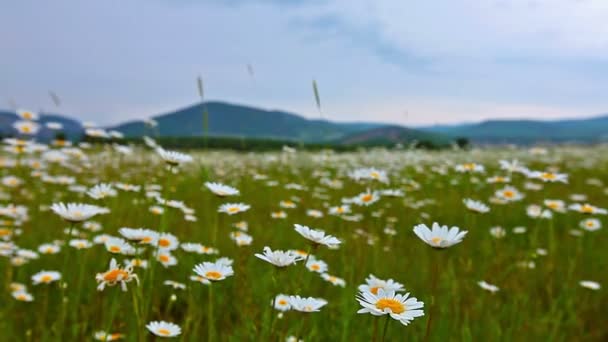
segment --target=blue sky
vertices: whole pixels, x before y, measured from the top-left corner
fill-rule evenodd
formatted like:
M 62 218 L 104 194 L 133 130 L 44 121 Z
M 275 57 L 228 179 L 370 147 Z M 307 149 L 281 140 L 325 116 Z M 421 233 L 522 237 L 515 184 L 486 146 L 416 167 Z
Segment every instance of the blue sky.
M 207 98 L 295 112 L 310 117 L 318 117 L 311 88 L 312 78 L 318 81 L 325 118 L 341 121 L 378 121 L 414 125 L 476 121 L 492 118 L 552 118 L 589 116 L 608 112 L 608 0 L 383 0 L 371 1 L 349 0 L 161 0 L 97 1 L 63 0 L 45 1 L 22 0 L 4 3 L 0 12 L 0 41 L 3 45 L 0 59 L 0 107 L 8 108 L 11 103 L 34 110 L 58 111 L 85 120 L 106 124 L 147 117 L 197 102 L 196 77 L 202 74 Z M 54 106 L 48 94 L 51 89 L 63 100 L 59 109 Z M 248 63 L 254 69 L 253 77 L 247 70 Z

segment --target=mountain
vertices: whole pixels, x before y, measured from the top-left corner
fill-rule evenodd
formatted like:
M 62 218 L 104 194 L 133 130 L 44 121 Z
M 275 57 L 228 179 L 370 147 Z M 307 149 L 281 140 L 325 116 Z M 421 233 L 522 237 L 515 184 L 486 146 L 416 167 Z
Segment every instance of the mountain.
M 438 125 L 419 128 L 425 131 L 443 134 L 453 137 L 466 137 L 476 143 L 505 143 L 528 144 L 543 142 L 596 142 L 608 140 L 608 115 L 582 119 L 573 119 L 546 121 L 536 120 L 490 120 L 477 123 L 470 123 L 458 125 Z
M 372 123 L 337 123 L 324 120 L 310 120 L 295 114 L 281 111 L 268 111 L 257 108 L 220 102 L 207 102 L 203 104 L 197 104 L 172 112 L 154 117 L 158 124 L 158 132 L 160 136 L 203 136 L 203 112 L 205 108 L 208 113 L 208 135 L 214 136 L 285 139 L 290 140 L 307 142 L 330 141 L 339 139 L 349 134 L 383 126 L 382 124 Z M 152 134 L 151 128 L 147 127 L 143 121 L 132 121 L 111 128 L 121 132 L 128 137 L 133 137 Z
M 432 133 L 394 125 L 384 126 L 350 134 L 338 140 L 338 143 L 348 145 L 387 145 L 411 143 L 415 141 L 427 143 L 433 142 L 432 143 L 441 145 L 448 144 L 450 139 L 444 135 L 437 133 Z
M 72 140 L 78 140 L 84 135 L 84 129 L 81 123 L 78 121 L 62 115 L 54 114 L 39 114 L 40 118 L 36 121 L 40 124 L 41 128 L 36 135 L 36 139 L 39 141 L 48 141 L 55 138 L 56 133 L 61 132 L 68 138 Z M 20 119 L 14 112 L 4 111 L 0 111 L 0 136 L 15 136 L 17 132 L 12 126 L 14 122 Z M 47 128 L 45 124 L 51 122 L 61 123 L 64 129 L 57 131 L 53 131 Z

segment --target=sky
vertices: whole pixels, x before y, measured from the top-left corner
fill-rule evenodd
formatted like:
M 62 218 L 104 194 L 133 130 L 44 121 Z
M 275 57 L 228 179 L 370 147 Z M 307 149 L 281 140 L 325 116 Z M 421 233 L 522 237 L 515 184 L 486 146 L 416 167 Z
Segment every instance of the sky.
M 312 79 L 317 81 L 324 118 L 339 121 L 374 121 L 416 126 L 511 118 L 545 119 L 587 117 L 608 112 L 608 1 L 602 0 L 250 0 L 120 0 L 89 1 L 75 0 L 21 0 L 3 2 L 0 14 L 0 108 L 16 107 L 60 113 L 105 125 L 162 114 L 200 101 L 195 80 L 201 75 L 206 99 L 290 111 L 311 118 L 319 118 L 312 89 Z M 61 98 L 59 107 L 51 100 L 49 90 Z

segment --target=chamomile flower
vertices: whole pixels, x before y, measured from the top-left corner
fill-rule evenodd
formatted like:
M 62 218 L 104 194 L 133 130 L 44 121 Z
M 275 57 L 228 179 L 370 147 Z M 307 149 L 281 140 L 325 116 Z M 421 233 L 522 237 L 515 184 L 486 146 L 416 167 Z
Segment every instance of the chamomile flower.
M 467 208 L 468 209 L 475 212 L 480 213 L 486 213 L 490 211 L 490 208 L 482 202 L 467 198 L 462 200 L 464 201 L 463 202 Z
M 40 125 L 32 121 L 15 121 L 12 126 L 16 130 L 21 134 L 26 135 L 33 135 L 37 134 L 40 129 Z
M 177 166 L 181 164 L 186 163 L 192 162 L 192 157 L 188 155 L 178 152 L 172 151 L 168 151 L 161 148 L 157 148 L 156 151 L 159 156 L 164 160 L 167 165 L 172 166 Z
M 483 289 L 493 293 L 499 291 L 499 288 L 496 286 L 487 282 L 482 280 L 483 281 L 478 281 L 477 284 Z
M 165 268 L 172 266 L 177 265 L 178 261 L 176 257 L 172 255 L 169 251 L 161 249 L 159 249 L 155 254 L 156 260 L 160 262 Z
M 11 294 L 15 300 L 26 302 L 32 302 L 34 299 L 34 297 L 29 293 L 23 290 L 19 291 L 15 291 L 11 293 Z
M 146 325 L 146 328 L 153 334 L 159 337 L 175 337 L 181 334 L 181 328 L 177 325 L 173 323 L 162 321 L 152 321 Z
M 227 204 L 223 204 L 219 207 L 218 212 L 226 213 L 230 215 L 238 214 L 238 213 L 246 211 L 250 209 L 250 205 L 249 205 L 242 203 L 225 203 Z
M 216 195 L 222 197 L 230 196 L 239 195 L 239 190 L 235 188 L 219 183 L 211 182 L 207 182 L 206 181 L 205 186 Z
M 282 312 L 289 311 L 291 308 L 290 302 L 289 300 L 289 296 L 282 294 L 280 294 L 275 297 L 273 301 L 274 303 L 274 308 L 279 311 L 284 311 Z
M 103 199 L 109 197 L 113 197 L 117 195 L 117 191 L 113 188 L 111 184 L 103 183 L 96 185 L 89 190 L 87 191 L 87 195 L 90 197 L 94 199 Z
M 29 110 L 20 109 L 16 111 L 17 115 L 23 120 L 30 121 L 35 121 L 39 119 L 39 115 L 38 114 L 34 112 Z
M 320 230 L 313 229 L 303 225 L 295 224 L 294 226 L 296 231 L 302 236 L 317 245 L 324 245 L 331 248 L 333 247 L 337 247 L 341 244 L 340 240 L 333 236 L 325 233 L 324 231 Z
M 46 243 L 48 244 L 43 244 L 38 247 L 38 251 L 42 254 L 56 254 L 60 251 L 61 247 L 53 243 L 54 244 L 50 244 Z
M 590 231 L 594 231 L 599 230 L 602 226 L 601 221 L 597 219 L 593 218 L 589 218 L 580 222 L 580 227 L 585 230 Z
M 324 216 L 323 212 L 319 210 L 310 209 L 306 211 L 307 216 L 308 216 L 316 218 L 321 218 Z
M 607 210 L 602 208 L 599 208 L 589 204 L 582 204 L 576 203 L 569 206 L 569 209 L 575 211 L 585 214 L 600 214 L 604 215 L 607 214 Z
M 43 284 L 49 284 L 58 280 L 61 279 L 61 275 L 59 272 L 55 271 L 40 271 L 32 276 L 31 278 L 34 285 Z
M 265 246 L 263 250 L 263 254 L 255 254 L 256 257 L 274 265 L 278 267 L 285 267 L 294 264 L 298 261 L 304 258 L 292 251 L 286 251 L 278 250 L 272 251 L 269 247 Z
M 346 283 L 344 279 L 325 273 L 321 274 L 321 276 L 324 280 L 325 280 L 336 286 L 345 287 Z
M 168 251 L 176 250 L 179 246 L 179 242 L 177 238 L 173 235 L 169 233 L 163 233 L 159 235 L 157 240 L 155 244 L 158 248 Z
M 373 192 L 368 189 L 366 192 L 360 194 L 355 197 L 354 197 L 352 202 L 360 206 L 368 206 L 376 202 L 380 199 L 378 192 L 374 191 Z
M 313 257 L 310 257 L 306 263 L 306 267 L 309 271 L 319 273 L 324 273 L 327 271 L 328 267 L 327 263 L 321 260 L 319 260 Z
M 399 321 L 404 325 L 408 325 L 413 320 L 418 317 L 424 316 L 424 311 L 422 310 L 424 303 L 419 301 L 414 297 L 409 298 L 409 293 L 403 294 L 397 294 L 393 291 L 387 291 L 380 289 L 376 295 L 370 292 L 362 292 L 358 295 L 357 300 L 363 308 L 358 311 L 358 313 L 369 313 L 375 316 L 388 315 L 392 318 Z
M 588 280 L 583 280 L 579 282 L 580 287 L 581 286 L 592 290 L 597 290 L 601 289 L 601 285 L 597 282 Z
M 122 238 L 114 237 L 108 237 L 104 243 L 106 250 L 111 253 L 116 254 L 130 255 L 135 254 L 136 251 L 134 247 L 133 247 Z
M 98 292 L 104 290 L 105 286 L 114 286 L 120 283 L 122 291 L 127 291 L 127 283 L 128 283 L 134 280 L 139 284 L 139 280 L 137 274 L 133 274 L 133 266 L 130 265 L 123 268 L 121 268 L 114 258 L 112 258 L 109 265 L 109 270 L 103 273 L 98 273 L 95 278 L 99 284 L 97 288 Z
M 199 264 L 194 267 L 193 271 L 198 275 L 208 280 L 213 281 L 218 281 L 223 280 L 230 276 L 234 274 L 232 267 L 228 266 L 221 262 L 215 261 L 217 262 L 204 262 Z
M 200 254 L 218 254 L 218 250 L 215 248 L 205 246 L 199 243 L 182 243 L 180 246 L 184 251 L 189 252 Z
M 94 333 L 94 338 L 99 341 L 116 341 L 120 339 L 124 338 L 124 334 L 118 333 L 107 333 L 104 331 L 98 331 Z
M 544 182 L 555 182 L 568 183 L 568 175 L 566 174 L 555 173 L 551 172 L 536 171 L 532 171 L 528 173 L 528 178 L 538 179 L 542 180 Z
M 508 186 L 504 188 L 496 191 L 495 196 L 500 199 L 510 202 L 512 202 L 520 200 L 524 197 L 522 193 L 519 192 L 516 188 L 509 186 Z
M 465 164 L 460 164 L 456 165 L 455 169 L 457 172 L 464 173 L 469 173 L 467 172 L 474 173 L 481 173 L 485 172 L 485 170 L 484 166 L 476 163 L 463 163 Z
M 404 286 L 400 283 L 397 282 L 392 279 L 384 280 L 378 278 L 371 273 L 366 279 L 366 283 L 361 285 L 358 287 L 359 291 L 364 292 L 370 292 L 373 294 L 377 294 L 380 289 L 387 291 L 395 291 L 393 292 L 405 291 Z
M 448 226 L 441 226 L 436 222 L 432 224 L 432 229 L 429 229 L 425 224 L 421 224 L 414 227 L 414 233 L 422 240 L 433 248 L 447 248 L 458 243 L 460 243 L 467 233 L 467 231 L 462 231 L 457 227 L 448 228 Z
M 351 210 L 349 205 L 339 205 L 341 206 L 330 207 L 329 210 L 329 214 L 332 215 L 341 215 L 348 214 L 352 211 Z
M 289 296 L 289 303 L 292 309 L 296 311 L 309 313 L 312 312 L 318 312 L 321 308 L 327 304 L 327 301 L 321 298 L 316 298 L 312 297 L 304 298 L 297 295 L 295 296 Z
M 75 223 L 84 221 L 96 215 L 107 212 L 108 211 L 103 208 L 94 205 L 75 203 L 54 203 L 50 208 L 53 212 L 63 218 L 64 220 Z
M 158 244 L 159 237 L 159 233 L 149 229 L 141 228 L 135 228 L 121 227 L 118 231 L 122 236 L 129 240 L 135 241 L 141 244 L 145 244 L 156 245 Z
M 556 212 L 565 212 L 566 208 L 564 201 L 560 200 L 559 200 L 548 199 L 543 202 L 545 206 L 552 210 Z
M 87 249 L 92 247 L 92 243 L 89 241 L 85 239 L 73 239 L 69 241 L 69 245 L 74 248 L 79 249 Z

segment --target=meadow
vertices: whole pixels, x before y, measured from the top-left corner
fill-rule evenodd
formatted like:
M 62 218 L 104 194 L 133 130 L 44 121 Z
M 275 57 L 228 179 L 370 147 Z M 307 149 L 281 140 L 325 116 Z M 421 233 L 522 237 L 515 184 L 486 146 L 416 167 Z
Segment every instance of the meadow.
M 0 271 L 3 289 L 0 310 L 0 341 L 164 340 L 205 341 L 602 341 L 608 340 L 608 296 L 604 287 L 608 280 L 608 255 L 605 230 L 608 189 L 608 147 L 489 148 L 466 150 L 425 151 L 405 149 L 372 149 L 342 153 L 327 150 L 310 152 L 287 148 L 278 152 L 182 151 L 183 155 L 160 149 L 149 139 L 148 146 L 71 144 L 59 141 L 48 145 L 7 138 L 2 157 Z M 462 232 L 425 231 L 435 223 Z

